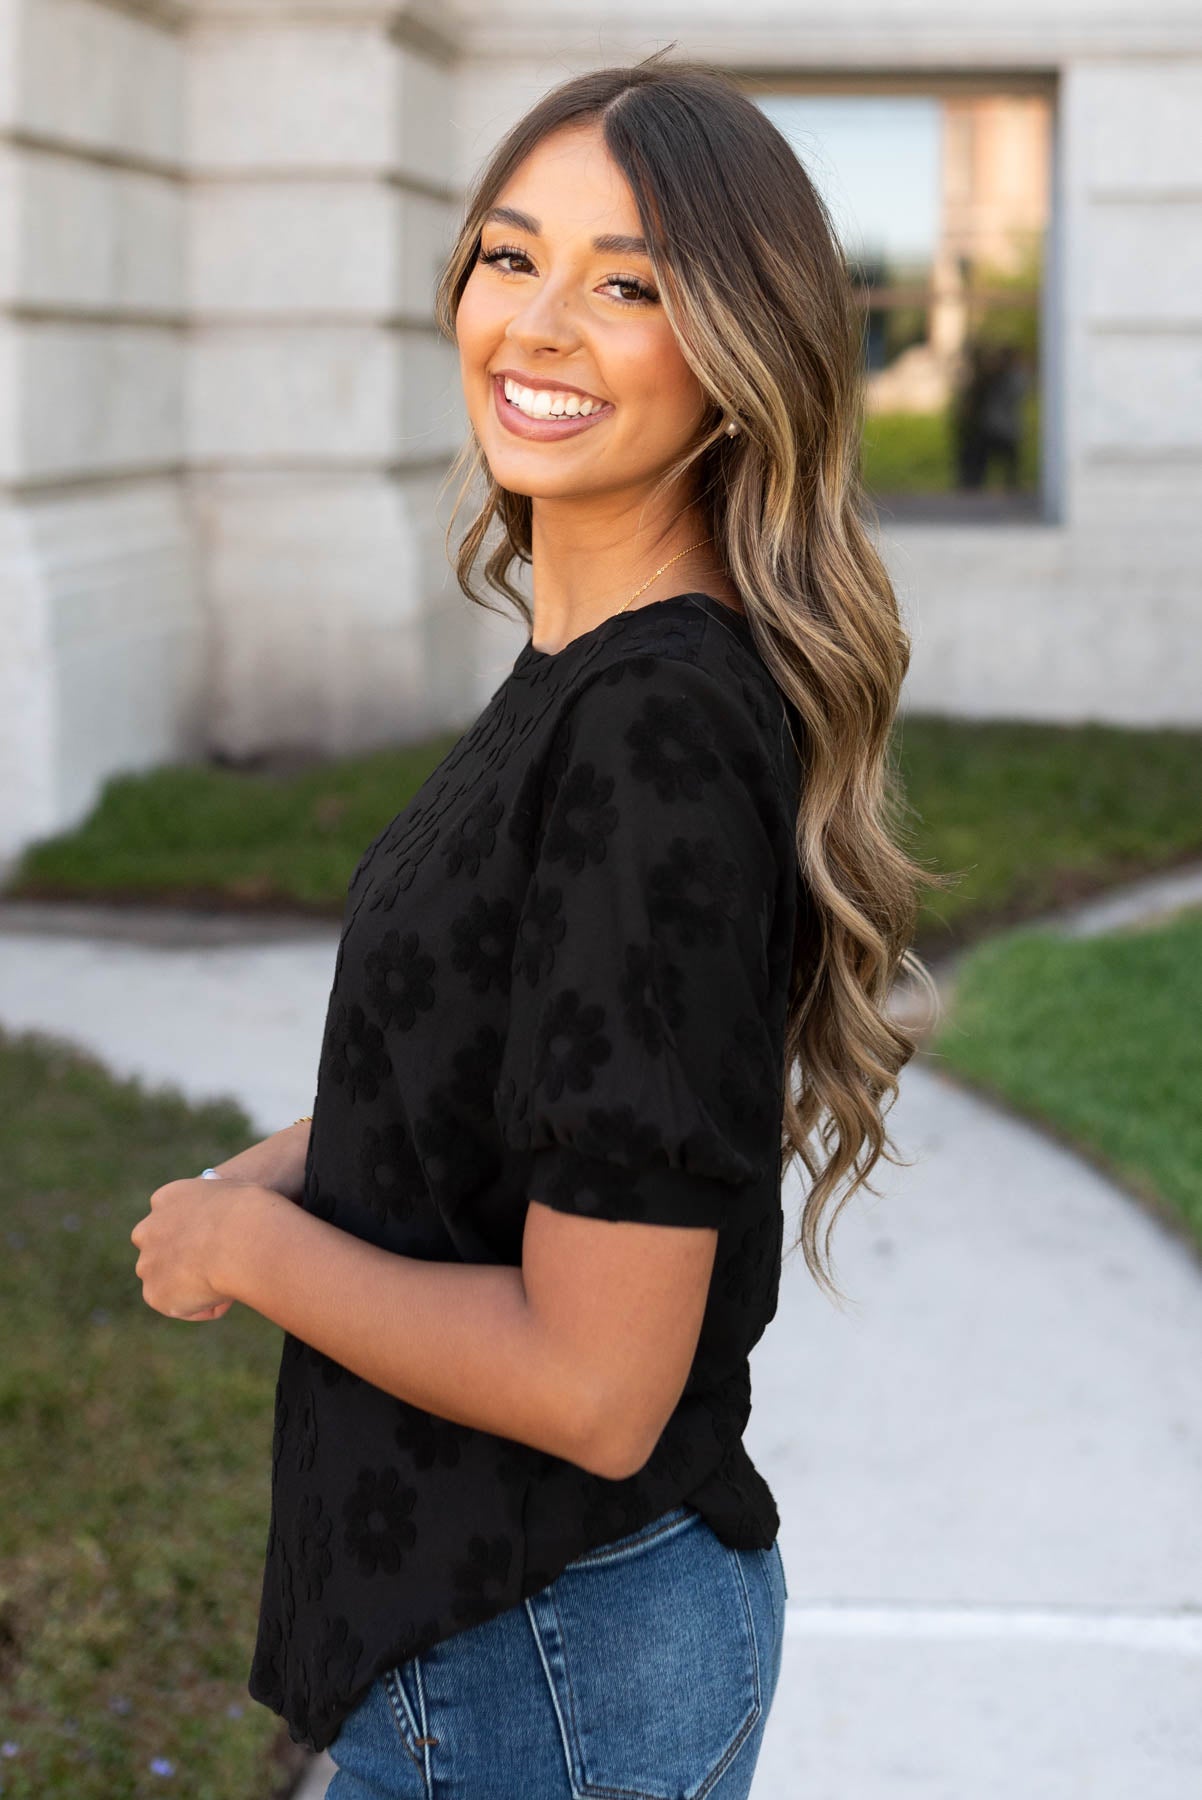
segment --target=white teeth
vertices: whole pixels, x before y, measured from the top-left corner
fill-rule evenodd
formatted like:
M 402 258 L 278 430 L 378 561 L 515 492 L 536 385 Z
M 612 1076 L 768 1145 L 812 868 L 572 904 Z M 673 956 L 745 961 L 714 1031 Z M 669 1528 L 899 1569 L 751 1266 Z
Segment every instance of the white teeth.
M 588 416 L 601 409 L 602 403 L 560 390 L 539 390 L 523 387 L 507 376 L 503 382 L 503 390 L 507 399 L 529 416 L 536 418 Z

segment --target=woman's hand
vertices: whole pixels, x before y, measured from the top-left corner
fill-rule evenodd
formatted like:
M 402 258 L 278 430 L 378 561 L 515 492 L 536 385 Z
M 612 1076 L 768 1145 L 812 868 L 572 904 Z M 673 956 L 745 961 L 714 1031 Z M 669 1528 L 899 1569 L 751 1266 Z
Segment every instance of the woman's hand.
M 213 1274 L 234 1213 L 252 1207 L 264 1192 L 258 1184 L 241 1181 L 192 1177 L 166 1183 L 152 1192 L 149 1212 L 129 1234 L 140 1253 L 135 1268 L 147 1305 L 167 1316 L 199 1323 L 224 1317 L 234 1299 L 214 1286 Z

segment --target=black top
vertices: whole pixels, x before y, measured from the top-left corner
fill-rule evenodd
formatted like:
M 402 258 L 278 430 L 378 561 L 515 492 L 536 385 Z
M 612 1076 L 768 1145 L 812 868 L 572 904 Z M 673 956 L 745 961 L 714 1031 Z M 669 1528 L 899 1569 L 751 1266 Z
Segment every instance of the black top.
M 363 856 L 350 881 L 323 1038 L 301 1206 L 344 1230 L 410 1258 L 519 1265 L 527 1198 L 596 1218 L 720 1229 L 698 1349 L 681 1398 L 647 1464 L 629 1479 L 609 1480 L 542 1450 L 443 1418 L 394 1398 L 286 1332 L 276 1395 L 271 1514 L 250 1695 L 286 1718 L 293 1740 L 324 1749 L 377 1676 L 442 1639 L 522 1602 L 579 1555 L 687 1501 L 729 1547 L 770 1548 L 780 1524 L 772 1494 L 740 1442 L 750 1410 L 749 1352 L 776 1311 L 782 1247 L 781 1173 L 784 1033 L 798 894 L 795 834 L 801 768 L 786 720 L 801 731 L 757 652 L 748 620 L 710 595 L 690 592 L 611 616 L 554 654 L 526 645 L 479 717 Z

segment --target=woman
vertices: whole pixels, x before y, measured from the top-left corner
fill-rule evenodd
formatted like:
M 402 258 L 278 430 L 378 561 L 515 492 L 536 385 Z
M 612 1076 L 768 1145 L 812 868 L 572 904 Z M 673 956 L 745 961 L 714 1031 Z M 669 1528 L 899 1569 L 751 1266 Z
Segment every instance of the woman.
M 479 179 L 438 290 L 440 325 L 456 341 L 472 432 L 464 496 L 478 477 L 484 496 L 457 552 L 458 580 L 472 599 L 475 563 L 533 628 L 509 675 L 448 757 L 367 850 L 350 882 L 321 1055 L 314 1115 L 221 1165 L 222 1183 L 168 1182 L 133 1235 L 146 1301 L 170 1316 L 212 1320 L 240 1299 L 283 1327 L 269 1535 L 251 1693 L 338 1762 L 331 1800 L 449 1791 L 495 1800 L 605 1794 L 746 1796 L 779 1674 L 786 1594 L 774 1498 L 740 1442 L 751 1405 L 747 1356 L 775 1311 L 782 1250 L 781 1173 L 797 1157 L 812 1180 L 799 1238 L 815 1278 L 837 1293 L 817 1247 L 818 1215 L 845 1176 L 854 1192 L 887 1146 L 881 1108 L 914 1044 L 884 1005 L 913 929 L 918 873 L 887 832 L 889 735 L 908 652 L 891 587 L 857 517 L 859 338 L 845 268 L 816 193 L 776 128 L 720 73 L 658 57 L 564 82 L 510 132 Z M 532 565 L 533 615 L 508 575 L 515 560 Z

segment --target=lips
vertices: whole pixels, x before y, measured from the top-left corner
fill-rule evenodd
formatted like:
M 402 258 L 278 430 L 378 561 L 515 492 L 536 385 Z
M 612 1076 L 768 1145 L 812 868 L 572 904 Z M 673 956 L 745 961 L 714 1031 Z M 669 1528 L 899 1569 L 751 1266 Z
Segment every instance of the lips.
M 494 403 L 498 418 L 502 425 L 513 434 L 531 441 L 551 440 L 573 436 L 592 428 L 608 419 L 615 410 L 612 403 L 604 402 L 600 410 L 587 416 L 532 418 L 511 403 L 504 394 L 505 375 L 499 374 L 492 377 Z M 541 384 L 556 391 L 581 392 L 577 389 L 563 389 L 563 384 L 545 383 Z

